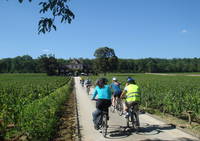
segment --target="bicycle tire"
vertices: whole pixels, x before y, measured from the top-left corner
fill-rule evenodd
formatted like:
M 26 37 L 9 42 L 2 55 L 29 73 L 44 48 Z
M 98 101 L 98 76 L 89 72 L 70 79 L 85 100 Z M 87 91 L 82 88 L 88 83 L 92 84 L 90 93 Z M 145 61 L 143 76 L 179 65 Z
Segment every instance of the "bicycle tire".
M 131 127 L 134 128 L 135 128 L 135 122 L 136 124 L 135 119 L 135 115 L 132 111 L 130 116 L 131 120 Z
M 107 134 L 107 126 L 108 128 L 107 123 L 107 115 L 105 114 L 103 114 L 102 121 L 102 134 L 105 138 Z
M 127 127 L 130 127 L 129 123 L 130 121 L 130 114 L 127 118 L 126 116 L 126 121 Z
M 139 126 L 139 119 L 137 119 L 137 113 L 135 111 L 133 115 L 135 116 L 133 116 L 134 118 L 134 124 L 133 122 L 134 129 L 138 130 Z M 138 121 L 137 122 L 137 120 L 138 120 Z
M 116 108 L 117 106 L 116 110 L 117 108 L 117 112 L 121 117 L 123 113 L 123 106 L 121 102 L 118 102 Z

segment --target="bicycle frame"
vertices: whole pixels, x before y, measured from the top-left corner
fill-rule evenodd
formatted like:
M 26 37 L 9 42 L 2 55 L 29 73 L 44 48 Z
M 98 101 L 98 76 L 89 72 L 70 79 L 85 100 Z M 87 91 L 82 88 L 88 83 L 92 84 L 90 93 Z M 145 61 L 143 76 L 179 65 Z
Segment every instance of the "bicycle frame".
M 101 116 L 101 124 L 99 126 L 102 131 L 102 134 L 105 138 L 107 134 L 108 122 L 107 124 L 108 120 L 108 112 L 106 111 L 102 111 Z M 98 99 L 93 99 L 94 101 L 98 101 Z
M 102 134 L 105 138 L 107 134 L 108 122 L 107 124 L 108 118 L 108 113 L 104 111 L 102 111 L 102 116 L 101 114 L 102 118 L 102 121 L 100 126 L 102 130 Z
M 133 107 L 136 105 L 131 105 L 131 107 L 129 107 L 128 112 L 129 114 L 127 118 L 127 127 L 130 127 L 129 123 L 131 122 L 132 125 L 131 126 L 132 128 L 137 129 L 139 127 L 139 123 L 138 112 L 134 110 L 136 109 Z

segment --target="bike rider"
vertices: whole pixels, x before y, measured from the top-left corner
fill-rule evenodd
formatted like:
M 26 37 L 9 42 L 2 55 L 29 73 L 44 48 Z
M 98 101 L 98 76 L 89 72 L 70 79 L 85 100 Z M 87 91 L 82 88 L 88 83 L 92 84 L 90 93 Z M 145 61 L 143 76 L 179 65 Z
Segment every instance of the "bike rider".
M 86 88 L 87 88 L 92 85 L 91 81 L 88 77 L 85 81 L 85 84 Z
M 92 96 L 92 100 L 95 100 L 95 97 L 98 96 L 98 98 L 96 104 L 96 112 L 95 110 L 92 114 L 93 118 L 94 127 L 97 131 L 99 128 L 99 124 L 101 119 L 101 115 L 102 111 L 104 111 L 108 113 L 108 109 L 111 105 L 111 90 L 109 86 L 108 84 L 107 86 L 107 81 L 109 81 L 105 78 L 100 78 L 97 82 L 94 92 Z
M 120 99 L 121 91 L 122 93 L 120 86 L 120 84 L 115 76 L 114 78 L 113 76 L 112 81 L 113 81 L 110 85 L 110 86 L 113 91 L 113 93 L 112 106 L 114 106 L 115 108 L 116 104 L 115 106 L 116 102 L 116 101 L 119 97 Z
M 80 77 L 80 82 L 83 88 L 84 84 L 84 80 L 85 81 L 83 76 Z
M 128 77 L 126 85 L 123 92 L 122 93 L 120 97 L 121 98 L 123 98 L 125 94 L 125 102 L 124 107 L 125 117 L 128 117 L 128 108 L 132 106 L 133 104 L 134 106 L 134 108 L 137 113 L 137 118 L 136 116 L 137 123 L 136 123 L 138 127 L 139 125 L 139 119 L 138 114 L 139 110 L 140 96 L 140 90 L 134 79 L 130 77 Z

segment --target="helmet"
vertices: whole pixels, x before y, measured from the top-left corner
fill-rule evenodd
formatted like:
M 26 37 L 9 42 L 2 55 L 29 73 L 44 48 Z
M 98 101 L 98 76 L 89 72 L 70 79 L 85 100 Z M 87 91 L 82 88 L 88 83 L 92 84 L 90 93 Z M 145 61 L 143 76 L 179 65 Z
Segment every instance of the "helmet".
M 105 84 L 109 81 L 108 80 L 107 78 L 102 78 L 102 79 Z
M 115 77 L 112 78 L 113 81 L 117 81 L 117 78 Z
M 136 80 L 130 77 L 128 77 L 127 81 L 128 83 L 132 83 Z
M 97 81 L 97 83 L 101 82 L 105 83 L 104 84 L 108 82 L 107 78 L 99 78 Z

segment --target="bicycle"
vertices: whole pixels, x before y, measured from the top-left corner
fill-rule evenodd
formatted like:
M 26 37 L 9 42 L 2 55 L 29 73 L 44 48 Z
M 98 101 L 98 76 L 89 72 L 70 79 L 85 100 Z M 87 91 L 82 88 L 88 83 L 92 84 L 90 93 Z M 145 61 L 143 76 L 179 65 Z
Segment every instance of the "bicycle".
M 126 117 L 127 127 L 130 127 L 130 124 L 129 124 L 131 121 L 131 127 L 137 130 L 139 127 L 139 123 L 138 110 L 136 109 L 137 107 L 136 108 L 137 104 L 132 104 L 128 109 L 128 116 Z
M 121 116 L 123 113 L 123 107 L 122 100 L 119 98 L 117 98 L 116 103 L 116 107 L 117 113 Z
M 113 110 L 112 108 L 112 113 L 113 111 L 114 113 L 115 109 L 120 116 L 123 114 L 123 107 L 122 100 L 120 98 L 116 98 L 115 103 L 114 101 L 114 106 L 112 106 Z
M 83 88 L 84 86 L 84 80 L 82 80 L 81 85 Z
M 106 138 L 108 125 L 108 118 L 109 120 L 108 111 L 106 110 L 102 110 L 104 111 L 101 111 L 100 117 L 101 115 L 100 120 L 98 126 L 99 126 L 99 130 L 100 128 L 101 130 L 102 135 Z M 97 99 L 92 99 L 95 101 L 97 101 Z
M 86 87 L 87 94 L 89 95 L 91 85 L 89 84 L 87 84 Z
M 101 122 L 99 126 L 102 131 L 102 134 L 105 138 L 107 134 L 108 122 L 108 112 L 106 111 L 102 111 L 101 116 Z

